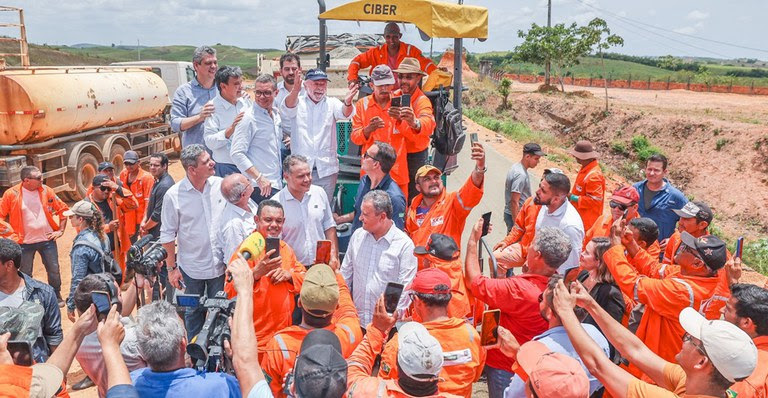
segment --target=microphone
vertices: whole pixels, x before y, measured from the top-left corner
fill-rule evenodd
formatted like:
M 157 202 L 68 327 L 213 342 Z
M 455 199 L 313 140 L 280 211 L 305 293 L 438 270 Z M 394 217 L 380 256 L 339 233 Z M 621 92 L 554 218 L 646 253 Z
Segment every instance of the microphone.
M 257 230 L 244 239 L 229 261 L 230 263 L 237 258 L 237 254 L 241 254 L 246 261 L 259 261 L 264 255 L 266 243 L 264 238 Z M 231 274 L 227 271 L 227 281 L 231 282 L 232 278 Z

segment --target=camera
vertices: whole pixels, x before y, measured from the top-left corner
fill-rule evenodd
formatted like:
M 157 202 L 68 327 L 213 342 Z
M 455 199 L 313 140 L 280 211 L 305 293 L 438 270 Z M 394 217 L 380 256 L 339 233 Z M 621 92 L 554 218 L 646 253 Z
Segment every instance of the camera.
M 156 241 L 152 241 L 152 236 L 148 235 L 143 237 L 133 244 L 128 250 L 126 263 L 127 269 L 131 270 L 148 278 L 153 277 L 157 275 L 157 264 L 165 260 L 167 256 L 167 251 L 163 248 L 161 244 Z
M 187 346 L 187 352 L 193 360 L 195 368 L 202 371 L 233 373 L 234 369 L 230 359 L 226 358 L 223 348 L 224 340 L 231 340 L 231 330 L 227 319 L 234 313 L 236 299 L 228 299 L 225 292 L 219 291 L 213 298 L 201 297 L 186 294 L 177 296 L 177 306 L 195 308 L 201 306 L 208 311 L 202 329 L 190 342 Z

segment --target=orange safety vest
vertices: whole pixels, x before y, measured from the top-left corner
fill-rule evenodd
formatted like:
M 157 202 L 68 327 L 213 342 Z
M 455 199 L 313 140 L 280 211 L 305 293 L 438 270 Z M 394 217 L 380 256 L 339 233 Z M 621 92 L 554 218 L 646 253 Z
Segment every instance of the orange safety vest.
M 145 216 L 146 208 L 152 188 L 154 184 L 154 177 L 143 169 L 139 168 L 137 177 L 130 186 L 131 191 L 138 204 L 138 208 L 125 211 L 126 228 L 129 236 L 134 235 Z M 128 185 L 128 171 L 125 167 L 120 173 L 119 178 L 123 185 L 124 190 Z
M 440 259 L 434 256 L 428 255 L 430 267 L 440 269 L 448 275 L 451 281 L 451 290 L 452 296 L 448 306 L 448 317 L 465 319 L 472 316 L 471 309 L 473 300 L 469 294 L 464 277 L 463 268 L 463 259 L 460 257 L 452 261 L 448 261 Z M 419 266 L 419 270 L 423 269 L 423 262 Z M 420 321 L 418 318 L 413 320 Z
M 411 106 L 416 118 L 421 122 L 421 127 L 418 131 L 411 129 L 409 125 L 404 121 L 398 122 L 398 129 L 406 131 L 406 137 L 413 137 L 405 140 L 407 153 L 413 153 L 420 152 L 428 148 L 431 141 L 431 136 L 436 125 L 433 108 L 430 100 L 423 94 L 422 90 L 417 87 L 411 97 Z M 393 93 L 394 96 L 402 96 L 402 91 L 398 90 Z
M 542 206 L 534 204 L 534 198 L 530 196 L 524 203 L 515 219 L 515 224 L 506 237 L 501 241 L 507 246 L 520 242 L 522 257 L 526 258 L 528 249 L 532 242 L 535 236 L 535 227 L 537 218 Z
M 758 349 L 758 353 L 757 366 L 751 375 L 744 380 L 734 384 L 730 389 L 737 393 L 737 398 L 764 398 L 768 397 L 768 336 L 759 336 L 752 339 Z
M 573 186 L 571 194 L 578 196 L 578 200 L 573 204 L 581 216 L 585 231 L 590 229 L 603 211 L 605 195 L 605 178 L 601 170 L 597 160 L 593 160 L 579 171 Z
M 0 200 L 0 219 L 5 220 L 7 216 L 10 225 L 16 236 L 16 241 L 21 244 L 24 239 L 24 228 L 22 210 L 22 203 L 21 184 L 17 184 L 6 191 Z M 45 185 L 41 185 L 38 192 L 45 216 L 49 224 L 54 231 L 58 231 L 60 227 L 58 222 L 53 217 L 54 214 L 58 215 L 60 222 L 64 217 L 63 212 L 68 210 L 68 206 L 56 195 L 53 189 Z
M 419 49 L 415 46 L 400 41 L 400 43 L 395 65 L 389 64 L 389 57 L 387 47 L 387 43 L 373 48 L 354 57 L 348 68 L 347 81 L 357 80 L 359 76 L 359 69 L 370 67 L 369 75 L 374 67 L 382 64 L 386 64 L 393 70 L 397 68 L 405 57 L 409 57 L 418 58 L 421 69 L 429 75 L 437 68 L 431 59 L 424 57 Z

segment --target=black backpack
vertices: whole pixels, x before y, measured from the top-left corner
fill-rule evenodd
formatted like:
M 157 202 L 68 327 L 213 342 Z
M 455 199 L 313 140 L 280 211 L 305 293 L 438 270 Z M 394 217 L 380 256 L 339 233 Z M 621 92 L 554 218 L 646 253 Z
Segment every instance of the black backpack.
M 460 110 L 456 109 L 449 100 L 447 91 L 441 89 L 439 95 L 435 101 L 435 111 L 436 126 L 432 135 L 432 145 L 438 153 L 447 156 L 453 156 L 458 154 L 463 147 L 466 136 L 465 129 L 462 124 L 462 115 Z
M 103 249 L 100 245 L 96 245 L 86 239 L 81 239 L 73 244 L 73 248 L 79 246 L 86 246 L 98 252 L 101 258 L 101 270 L 90 270 L 96 273 L 110 273 L 120 285 L 121 284 L 123 276 L 122 270 L 118 263 L 114 258 L 111 253 L 105 253 Z

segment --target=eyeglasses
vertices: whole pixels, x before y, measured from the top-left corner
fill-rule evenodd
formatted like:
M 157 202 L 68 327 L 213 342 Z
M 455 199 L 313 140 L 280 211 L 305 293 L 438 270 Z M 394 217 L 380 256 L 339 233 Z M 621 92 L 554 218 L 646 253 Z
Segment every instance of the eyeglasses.
M 682 339 L 683 342 L 689 342 L 695 347 L 696 347 L 699 352 L 703 355 L 707 355 L 705 350 L 702 346 L 698 345 L 693 342 L 693 336 L 686 332 L 683 336 Z
M 373 160 L 373 161 L 377 161 L 379 160 L 375 157 L 371 155 L 366 152 L 363 153 L 363 158 L 367 158 Z
M 38 175 L 40 176 L 33 177 L 29 176 L 31 177 L 27 177 L 25 178 L 30 179 L 40 181 L 42 180 L 42 175 Z
M 100 186 L 99 189 L 103 192 L 109 192 L 113 189 L 112 188 L 104 186 Z
M 614 201 L 610 201 L 608 205 L 612 208 L 617 208 L 622 211 L 625 211 L 629 206 Z
M 254 96 L 259 97 L 267 97 L 273 95 L 273 91 L 254 91 Z

